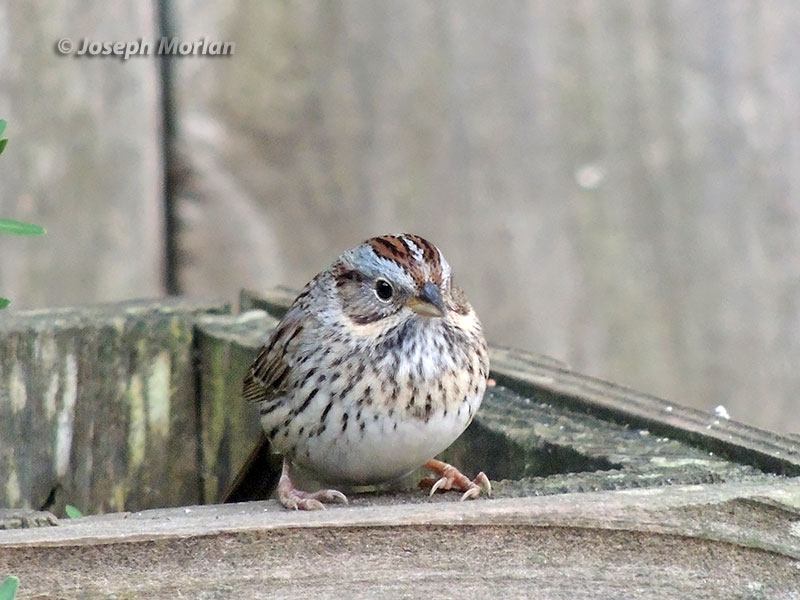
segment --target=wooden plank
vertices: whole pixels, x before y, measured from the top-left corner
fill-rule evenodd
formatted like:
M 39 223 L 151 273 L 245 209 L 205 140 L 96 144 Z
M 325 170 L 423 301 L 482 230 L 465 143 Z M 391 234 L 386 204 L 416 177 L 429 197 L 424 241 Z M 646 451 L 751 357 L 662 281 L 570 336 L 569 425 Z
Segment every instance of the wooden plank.
M 198 435 L 192 345 L 194 322 L 200 314 L 229 309 L 223 302 L 198 299 L 173 298 L 161 300 L 31 311 L 5 312 L 0 323 L 0 506 L 34 508 L 47 505 L 62 515 L 64 503 L 71 503 L 87 513 L 157 506 L 170 506 L 200 502 L 196 439 Z
M 246 371 L 277 321 L 262 311 L 253 310 L 240 315 L 207 315 L 198 320 L 195 343 L 202 456 L 201 474 L 204 502 L 221 502 L 234 477 L 246 461 L 260 435 L 261 429 L 257 407 L 242 399 L 242 382 Z M 270 472 L 264 477 L 271 485 L 274 474 L 279 472 L 279 464 L 267 460 L 262 467 Z
M 452 495 L 408 503 L 407 496 L 355 496 L 352 504 L 314 513 L 286 512 L 273 501 L 220 506 L 190 507 L 62 521 L 58 527 L 0 532 L 0 571 L 20 576 L 22 590 L 31 595 L 73 595 L 79 590 L 87 598 L 132 594 L 165 597 L 183 594 L 204 599 L 221 593 L 233 597 L 283 597 L 295 593 L 317 597 L 373 597 L 377 590 L 393 596 L 453 597 L 454 586 L 472 595 L 523 596 L 535 593 L 550 598 L 624 597 L 629 598 L 691 597 L 696 598 L 740 597 L 743 590 L 756 590 L 764 597 L 790 597 L 800 583 L 800 537 L 796 528 L 800 514 L 800 485 L 796 480 L 767 485 L 728 484 L 566 495 L 524 499 L 512 498 L 457 503 Z
M 635 427 L 646 427 L 654 433 L 677 438 L 745 464 L 751 464 L 767 472 L 800 476 L 800 437 L 788 434 L 778 434 L 684 406 L 563 368 L 542 364 L 537 357 L 518 350 L 493 348 L 491 354 L 492 374 L 498 381 L 514 389 L 535 393 L 539 397 L 575 409 L 586 411 L 603 417 L 616 419 Z

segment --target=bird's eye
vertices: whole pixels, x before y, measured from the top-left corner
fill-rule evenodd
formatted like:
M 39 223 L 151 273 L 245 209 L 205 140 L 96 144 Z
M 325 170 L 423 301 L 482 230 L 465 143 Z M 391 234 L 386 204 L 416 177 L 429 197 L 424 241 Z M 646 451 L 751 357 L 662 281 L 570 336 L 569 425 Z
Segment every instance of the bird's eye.
M 388 301 L 392 296 L 394 291 L 392 285 L 387 281 L 383 279 L 378 279 L 375 284 L 375 293 L 378 298 L 383 301 Z

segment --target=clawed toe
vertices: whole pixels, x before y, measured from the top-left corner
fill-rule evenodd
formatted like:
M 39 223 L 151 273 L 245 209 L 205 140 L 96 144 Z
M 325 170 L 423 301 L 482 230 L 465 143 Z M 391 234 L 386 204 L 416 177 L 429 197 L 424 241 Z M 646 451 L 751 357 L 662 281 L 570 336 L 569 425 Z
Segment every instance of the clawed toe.
M 322 490 L 312 493 L 306 492 L 292 488 L 280 490 L 278 495 L 280 503 L 287 508 L 295 510 L 325 510 L 324 502 L 340 502 L 348 505 L 347 497 L 337 490 L 330 489 Z
M 312 498 L 319 501 L 332 502 L 336 501 L 345 504 L 349 504 L 347 497 L 341 492 L 334 489 L 326 489 L 310 494 Z
M 325 510 L 324 502 L 340 502 L 348 505 L 347 497 L 341 492 L 333 489 L 326 489 L 311 493 L 296 489 L 292 487 L 291 489 L 279 489 L 279 501 L 287 508 L 297 510 Z
M 452 488 L 453 484 L 452 479 L 444 476 L 435 481 L 435 482 L 431 487 L 429 494 L 429 496 L 433 496 L 438 489 L 448 490 Z
M 296 510 L 325 510 L 324 502 L 341 502 L 348 505 L 348 498 L 341 492 L 334 489 L 325 489 L 314 492 L 306 492 L 295 488 L 289 474 L 290 468 L 288 459 L 285 459 L 281 476 L 278 484 L 277 493 L 278 499 L 283 506 L 289 509 Z
M 310 498 L 290 497 L 282 496 L 279 501 L 287 508 L 294 510 L 325 510 L 325 506 L 318 500 Z
M 479 497 L 482 491 L 485 491 L 487 496 L 491 496 L 492 488 L 489 480 L 484 472 L 480 472 L 472 482 L 470 482 L 469 488 L 464 493 L 461 498 L 462 501 Z
M 433 459 L 424 466 L 441 476 L 437 479 L 427 478 L 420 481 L 420 487 L 430 487 L 430 497 L 439 490 L 449 490 L 454 489 L 463 492 L 462 501 L 479 497 L 482 491 L 491 496 L 491 485 L 486 474 L 481 471 L 475 479 L 471 481 L 453 466 L 438 460 Z

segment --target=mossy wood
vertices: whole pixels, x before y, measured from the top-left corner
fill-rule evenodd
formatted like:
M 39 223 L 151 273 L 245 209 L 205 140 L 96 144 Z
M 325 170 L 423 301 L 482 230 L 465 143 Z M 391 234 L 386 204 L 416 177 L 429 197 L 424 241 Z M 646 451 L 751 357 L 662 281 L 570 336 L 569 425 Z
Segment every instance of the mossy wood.
M 471 474 L 484 469 L 494 482 L 494 498 L 459 504 L 451 493 L 428 498 L 408 479 L 405 489 L 352 494 L 351 505 L 313 514 L 285 512 L 272 501 L 95 516 L 37 528 L 0 533 L 0 572 L 16 572 L 32 594 L 101 597 L 111 594 L 206 597 L 302 594 L 323 597 L 372 597 L 376 594 L 451 597 L 454 587 L 440 585 L 443 571 L 467 591 L 520 596 L 532 591 L 552 598 L 605 597 L 786 597 L 800 585 L 800 465 L 797 437 L 772 434 L 577 374 L 555 359 L 503 348 L 492 348 L 492 386 L 474 423 L 443 456 Z M 240 398 L 241 376 L 294 295 L 291 291 L 243 292 L 241 315 L 226 314 L 224 304 L 179 300 L 14 314 L 2 323 L 0 379 L 2 505 L 37 508 L 47 491 L 61 483 L 64 499 L 87 513 L 218 501 L 250 453 L 259 434 L 257 410 Z M 48 514 L 0 514 L 9 527 L 52 523 Z M 68 460 L 61 453 L 64 425 L 71 424 Z M 266 482 L 275 477 L 279 461 L 264 464 Z M 23 481 L 9 503 L 9 480 Z
M 197 503 L 199 498 L 198 437 L 193 356 L 194 324 L 198 316 L 230 310 L 224 302 L 182 299 L 170 299 L 59 309 L 4 312 L 0 317 L 0 507 L 50 509 L 62 515 L 65 502 L 91 513 Z

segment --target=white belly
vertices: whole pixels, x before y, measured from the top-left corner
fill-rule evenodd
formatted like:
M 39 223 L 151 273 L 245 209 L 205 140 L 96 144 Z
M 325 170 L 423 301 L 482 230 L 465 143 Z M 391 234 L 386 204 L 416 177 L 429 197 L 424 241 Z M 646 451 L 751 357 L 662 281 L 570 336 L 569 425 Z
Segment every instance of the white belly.
M 298 446 L 292 460 L 326 483 L 345 483 L 355 485 L 367 485 L 388 481 L 402 476 L 417 468 L 451 445 L 466 428 L 480 403 L 482 394 L 469 399 L 469 406 L 465 404 L 461 409 L 431 415 L 427 421 L 404 414 L 398 418 L 383 416 L 376 420 L 372 411 L 364 410 L 362 414 L 363 428 L 350 416 L 345 432 L 341 431 L 342 410 L 339 406 L 332 409 L 328 419 L 335 431 L 327 428 L 323 434 L 311 437 Z

